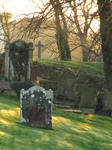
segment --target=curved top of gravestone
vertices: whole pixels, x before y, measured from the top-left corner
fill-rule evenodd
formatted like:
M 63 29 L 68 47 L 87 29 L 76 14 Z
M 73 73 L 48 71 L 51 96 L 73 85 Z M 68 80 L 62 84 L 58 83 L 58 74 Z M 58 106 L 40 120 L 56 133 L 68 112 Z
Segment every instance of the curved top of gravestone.
M 7 42 L 4 48 L 7 50 L 10 50 L 10 45 L 12 44 L 16 44 L 14 45 L 21 48 L 25 48 L 24 47 L 26 44 L 30 51 L 33 51 L 34 50 L 33 45 L 33 43 L 31 42 L 27 43 L 23 40 L 19 39 L 20 40 L 14 41 L 11 43 Z
M 30 45 L 23 40 L 19 39 L 19 40 L 12 42 L 13 43 L 18 47 L 24 47 L 25 44 Z
M 74 76 L 75 78 L 76 76 L 76 74 L 73 69 L 69 68 L 67 68 L 59 75 L 62 76 L 67 72 L 68 72 Z
M 27 93 L 31 92 L 32 94 L 32 91 L 38 91 L 38 92 L 42 91 L 44 94 L 46 90 L 42 87 L 40 86 L 34 86 L 30 88 L 25 92 L 29 92 Z M 23 88 L 21 91 L 25 91 Z
M 23 48 L 26 46 L 30 49 L 29 50 L 33 51 L 34 50 L 33 47 L 33 43 L 31 42 L 27 43 L 23 40 L 19 39 L 20 40 L 14 41 L 10 44 L 13 44 L 18 47 Z M 9 43 L 7 43 L 5 47 L 7 48 L 7 45 L 9 45 Z
M 75 70 L 73 70 L 70 68 L 66 68 L 61 74 L 58 81 L 58 94 L 61 98 L 62 96 L 62 99 L 67 99 L 68 100 L 69 99 L 74 100 L 74 92 L 76 88 L 76 75 L 74 71 Z

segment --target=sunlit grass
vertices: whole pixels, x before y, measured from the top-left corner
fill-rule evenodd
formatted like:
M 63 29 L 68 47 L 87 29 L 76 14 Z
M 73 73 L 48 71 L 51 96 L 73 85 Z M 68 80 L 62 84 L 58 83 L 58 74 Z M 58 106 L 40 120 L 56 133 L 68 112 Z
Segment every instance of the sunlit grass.
M 76 114 L 72 112 L 64 112 L 64 111 L 60 109 L 56 109 L 53 111 L 53 115 L 52 119 L 53 125 L 52 130 L 43 129 L 37 128 L 33 128 L 26 126 L 23 125 L 19 123 L 20 119 L 20 117 L 19 100 L 12 98 L 4 96 L 0 96 L 0 150 L 111 150 L 112 148 L 112 118 L 105 117 L 101 116 L 88 115 L 88 116 L 81 114 Z
M 19 115 L 20 115 L 20 110 L 17 106 L 17 108 L 15 108 L 11 110 L 6 110 L 4 109 L 0 110 L 0 123 L 1 123 L 5 125 L 9 125 L 14 124 L 16 120 L 17 120 Z M 15 121 L 12 120 L 15 119 Z M 17 115 L 17 119 L 16 117 Z M 8 118 L 9 118 L 9 119 L 8 120 Z
M 0 131 L 0 136 L 2 136 L 6 133 L 5 132 Z

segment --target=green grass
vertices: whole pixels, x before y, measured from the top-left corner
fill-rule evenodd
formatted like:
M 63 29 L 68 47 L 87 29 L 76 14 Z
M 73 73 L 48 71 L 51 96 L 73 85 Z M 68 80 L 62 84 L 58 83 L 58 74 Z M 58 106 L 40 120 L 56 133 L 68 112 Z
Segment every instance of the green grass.
M 91 115 L 85 116 L 82 114 L 78 114 L 67 112 L 62 111 L 64 110 L 59 109 L 55 109 L 53 112 L 53 125 L 52 130 L 43 129 L 37 128 L 33 128 L 26 126 L 23 125 L 19 123 L 20 118 L 20 114 L 19 101 L 16 99 L 9 97 L 0 95 L 0 150 L 112 150 L 112 119 L 107 117 L 99 116 L 95 116 Z
M 103 62 L 80 62 L 66 61 L 58 61 L 54 60 L 42 59 L 37 59 L 38 62 L 43 64 L 52 65 L 52 66 L 55 65 L 59 65 L 67 67 L 74 68 L 78 71 L 88 72 L 90 73 L 104 78 L 104 75 Z

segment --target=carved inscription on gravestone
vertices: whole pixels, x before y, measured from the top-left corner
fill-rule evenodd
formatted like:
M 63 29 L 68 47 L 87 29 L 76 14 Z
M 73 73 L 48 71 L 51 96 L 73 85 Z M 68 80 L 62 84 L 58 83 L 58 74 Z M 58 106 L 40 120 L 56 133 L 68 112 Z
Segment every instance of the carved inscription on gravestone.
M 53 91 L 51 89 L 48 91 L 47 91 L 43 88 L 39 86 L 35 86 L 26 91 L 23 89 L 21 90 L 20 101 L 20 122 L 27 125 L 34 127 L 51 128 L 52 128 L 52 116 L 53 100 Z

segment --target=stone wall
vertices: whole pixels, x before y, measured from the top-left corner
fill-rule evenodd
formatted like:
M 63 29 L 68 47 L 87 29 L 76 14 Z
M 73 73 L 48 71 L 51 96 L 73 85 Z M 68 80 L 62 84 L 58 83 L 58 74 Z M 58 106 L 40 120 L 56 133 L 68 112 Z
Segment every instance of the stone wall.
M 55 66 L 47 65 L 39 63 L 38 62 L 37 69 L 37 76 L 41 77 L 39 78 L 39 82 L 40 86 L 44 87 L 46 90 L 51 89 L 54 91 L 54 95 L 57 96 L 58 81 L 59 77 L 59 76 L 61 73 L 65 68 L 64 66 L 60 66 L 56 65 Z
M 48 90 L 48 89 L 52 89 L 54 92 L 54 97 L 57 97 L 58 95 L 58 84 L 61 73 L 66 69 L 67 69 L 67 67 L 59 65 L 55 64 L 57 65 L 51 65 L 38 63 L 37 66 L 37 76 L 39 76 L 39 82 L 40 86 L 41 86 Z M 94 87 L 95 91 L 95 93 L 98 91 L 104 91 L 105 87 L 105 81 L 104 79 L 89 73 L 75 70 L 75 68 L 71 68 L 74 73 L 76 77 L 76 83 L 77 87 L 78 87 L 82 86 L 80 87 L 87 85 L 85 86 L 90 86 Z

